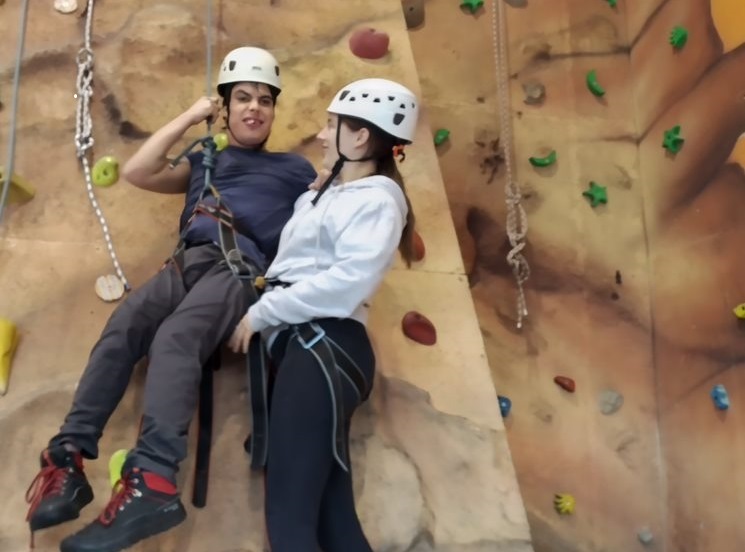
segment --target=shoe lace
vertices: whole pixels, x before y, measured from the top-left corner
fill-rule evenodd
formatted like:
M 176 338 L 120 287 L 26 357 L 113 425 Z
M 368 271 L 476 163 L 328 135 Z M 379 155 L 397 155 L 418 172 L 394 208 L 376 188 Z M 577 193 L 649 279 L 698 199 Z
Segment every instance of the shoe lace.
M 48 496 L 59 494 L 67 477 L 68 467 L 60 467 L 55 465 L 50 462 L 39 471 L 27 490 L 25 498 L 30 505 L 25 521 L 29 521 L 35 511 L 38 507 L 42 500 Z
M 114 487 L 110 500 L 106 507 L 99 516 L 99 522 L 105 526 L 110 525 L 114 520 L 118 512 L 124 510 L 126 504 L 130 503 L 133 498 L 142 496 L 141 491 L 134 486 L 140 481 L 136 474 L 129 473 L 119 480 Z

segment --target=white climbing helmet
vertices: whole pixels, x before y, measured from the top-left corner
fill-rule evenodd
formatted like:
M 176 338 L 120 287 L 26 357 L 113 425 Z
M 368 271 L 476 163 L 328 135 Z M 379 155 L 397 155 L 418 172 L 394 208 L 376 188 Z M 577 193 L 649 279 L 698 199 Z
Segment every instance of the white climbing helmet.
M 282 89 L 279 65 L 275 57 L 264 49 L 253 47 L 240 47 L 233 50 L 226 55 L 220 67 L 217 88 L 218 92 L 222 97 L 225 85 L 240 82 L 252 82 L 263 83 L 275 89 L 277 96 Z
M 327 111 L 338 115 L 354 117 L 370 122 L 387 133 L 399 139 L 406 144 L 412 143 L 415 134 L 419 112 L 418 101 L 414 93 L 407 88 L 391 80 L 376 78 L 369 78 L 353 82 L 343 87 L 332 100 Z

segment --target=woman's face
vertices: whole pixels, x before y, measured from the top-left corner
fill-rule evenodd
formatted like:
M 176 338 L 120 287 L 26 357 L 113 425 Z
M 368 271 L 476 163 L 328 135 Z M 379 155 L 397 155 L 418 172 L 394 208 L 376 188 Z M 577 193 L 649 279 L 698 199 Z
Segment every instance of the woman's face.
M 238 83 L 231 90 L 229 117 L 229 126 L 230 133 L 239 146 L 250 147 L 257 146 L 267 139 L 270 133 L 275 114 L 274 101 L 269 88 L 266 84 Z
M 338 123 L 338 116 L 334 114 L 329 114 L 326 124 L 317 135 L 317 139 L 321 142 L 324 154 L 322 162 L 323 167 L 330 171 L 339 157 L 335 143 L 336 137 L 336 131 Z
M 355 131 L 350 129 L 348 125 L 342 123 L 339 129 L 339 151 L 349 159 L 357 159 L 365 156 L 365 150 L 368 146 L 367 142 L 369 135 L 369 131 L 364 128 Z M 324 153 L 323 161 L 322 163 L 324 168 L 331 170 L 339 157 L 336 146 L 336 142 L 337 128 L 340 124 L 338 115 L 334 114 L 329 114 L 326 125 L 320 131 L 317 135 L 317 139 L 320 140 Z

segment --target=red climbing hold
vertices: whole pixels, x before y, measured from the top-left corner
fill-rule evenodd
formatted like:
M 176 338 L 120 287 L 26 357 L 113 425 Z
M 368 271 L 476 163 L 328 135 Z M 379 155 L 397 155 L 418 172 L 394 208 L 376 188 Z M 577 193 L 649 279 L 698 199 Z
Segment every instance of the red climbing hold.
M 434 345 L 437 339 L 435 326 L 425 317 L 415 311 L 410 311 L 403 317 L 402 324 L 403 333 L 412 340 L 424 345 Z
M 554 378 L 554 382 L 565 390 L 571 393 L 575 392 L 575 382 L 571 378 L 564 376 L 557 376 Z
M 418 232 L 414 231 L 413 238 L 413 246 L 414 260 L 418 262 L 424 259 L 426 250 L 425 245 L 421 237 Z
M 349 46 L 354 55 L 366 59 L 379 59 L 387 54 L 390 41 L 388 34 L 384 32 L 379 32 L 372 28 L 364 28 L 356 31 L 352 34 L 349 40 Z

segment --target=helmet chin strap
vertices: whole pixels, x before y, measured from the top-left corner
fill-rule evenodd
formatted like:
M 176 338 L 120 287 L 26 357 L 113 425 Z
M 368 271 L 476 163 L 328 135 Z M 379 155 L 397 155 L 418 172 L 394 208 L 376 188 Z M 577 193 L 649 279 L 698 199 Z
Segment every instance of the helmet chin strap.
M 374 156 L 370 155 L 357 159 L 350 159 L 340 152 L 340 130 L 342 121 L 340 117 L 336 130 L 335 142 L 338 158 L 333 167 L 329 176 L 323 184 L 314 198 L 311 203 L 315 206 L 322 195 L 336 178 L 339 174 L 345 162 L 362 162 L 374 159 Z

